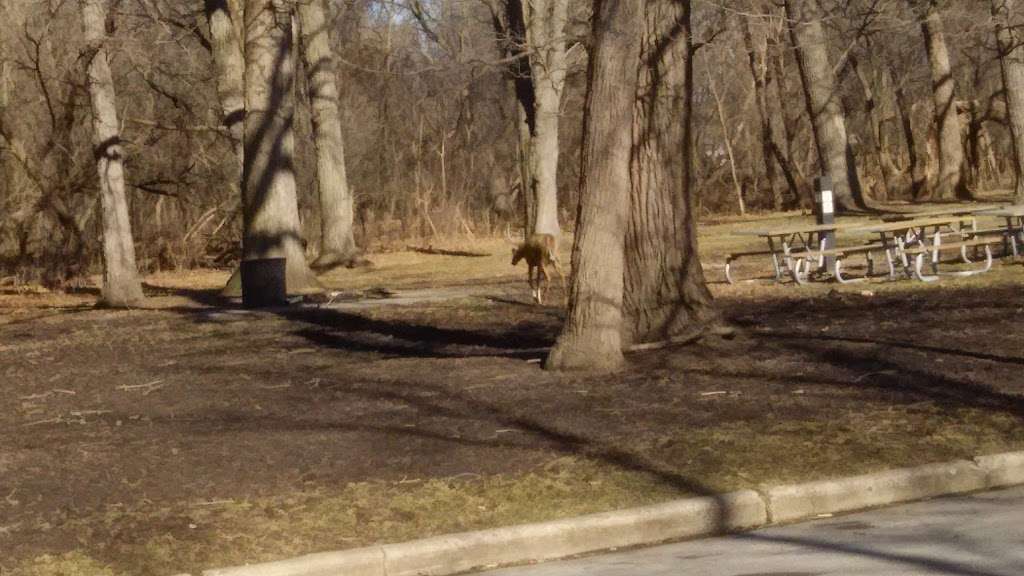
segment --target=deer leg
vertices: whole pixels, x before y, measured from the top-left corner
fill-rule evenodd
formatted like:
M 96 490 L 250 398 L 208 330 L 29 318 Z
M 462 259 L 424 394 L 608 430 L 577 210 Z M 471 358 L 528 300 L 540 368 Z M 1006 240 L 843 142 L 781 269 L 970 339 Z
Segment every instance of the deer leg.
M 531 297 L 535 302 L 539 302 L 539 294 L 538 290 L 539 284 L 539 278 L 537 275 L 537 267 L 531 264 L 528 271 L 529 283 L 531 290 Z
M 539 305 L 543 303 L 543 297 L 546 292 L 549 279 L 544 263 L 542 262 L 538 267 L 539 272 L 538 275 L 538 297 L 537 301 Z

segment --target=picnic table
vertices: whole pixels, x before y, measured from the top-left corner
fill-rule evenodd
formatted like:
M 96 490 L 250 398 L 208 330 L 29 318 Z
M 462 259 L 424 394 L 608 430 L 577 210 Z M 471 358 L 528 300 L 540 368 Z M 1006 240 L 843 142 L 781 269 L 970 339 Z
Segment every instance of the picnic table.
M 961 215 L 918 219 L 863 226 L 858 230 L 878 234 L 889 263 L 890 278 L 895 278 L 895 261 L 898 259 L 907 275 L 928 282 L 938 280 L 938 266 L 941 253 L 956 250 L 965 264 L 972 262 L 968 255 L 968 249 L 985 249 L 986 261 L 982 269 L 953 272 L 947 274 L 965 276 L 988 271 L 991 267 L 992 259 L 990 245 L 995 241 L 976 238 L 977 224 L 975 216 Z M 929 257 L 933 274 L 925 274 L 923 268 L 925 257 Z M 943 242 L 945 236 L 953 236 L 954 242 Z
M 854 223 L 840 223 L 824 224 L 808 223 L 765 229 L 734 231 L 733 235 L 744 236 L 756 236 L 766 240 L 767 250 L 728 253 L 725 264 L 725 274 L 727 282 L 731 284 L 735 282 L 731 274 L 731 263 L 739 257 L 769 255 L 776 280 L 781 280 L 784 274 L 793 270 L 792 256 L 814 250 L 823 251 L 826 233 L 858 226 Z
M 946 207 L 923 211 L 887 214 L 880 217 L 883 222 L 896 222 L 908 220 L 914 220 L 926 218 L 948 216 L 966 216 L 989 211 L 1000 208 L 1002 205 L 994 204 L 985 204 L 960 207 Z
M 1019 257 L 1018 242 L 1024 242 L 1024 205 L 1012 205 L 984 211 L 981 214 L 1005 218 L 1006 223 L 1005 236 L 1008 240 L 1014 257 Z
M 930 238 L 933 242 L 943 234 L 964 234 L 977 229 L 976 220 L 973 216 L 962 215 L 958 216 L 930 217 L 899 221 L 862 225 L 856 228 L 859 231 L 877 234 L 882 245 L 891 246 L 927 243 Z M 966 226 L 970 226 L 970 231 L 966 230 Z

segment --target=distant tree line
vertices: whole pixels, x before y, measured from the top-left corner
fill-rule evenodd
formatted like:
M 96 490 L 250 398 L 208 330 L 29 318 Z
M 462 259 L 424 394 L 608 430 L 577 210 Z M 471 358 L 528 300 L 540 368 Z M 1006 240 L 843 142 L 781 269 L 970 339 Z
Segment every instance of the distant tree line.
M 689 226 L 709 214 L 808 207 L 815 175 L 832 175 L 840 210 L 863 210 L 882 202 L 969 199 L 994 190 L 1024 200 L 1024 59 L 1020 46 L 1020 9 L 1013 0 L 738 0 L 385 0 L 6 0 L 0 11 L 0 276 L 59 286 L 92 271 L 130 277 L 140 270 L 234 265 L 242 256 L 288 254 L 290 286 L 317 289 L 313 270 L 360 263 L 362 251 L 406 238 L 490 234 L 512 223 L 528 233 L 581 229 L 589 217 L 613 226 L 629 255 L 619 269 L 602 272 L 619 278 L 621 307 L 633 314 L 626 342 L 669 336 L 698 319 L 714 322 Z M 610 194 L 605 182 L 617 182 L 629 195 L 588 205 L 587 195 Z M 601 251 L 604 240 L 580 234 L 575 252 L 583 260 L 586 243 Z M 128 302 L 141 296 L 130 288 L 110 299 Z M 625 202 L 618 217 L 606 202 Z

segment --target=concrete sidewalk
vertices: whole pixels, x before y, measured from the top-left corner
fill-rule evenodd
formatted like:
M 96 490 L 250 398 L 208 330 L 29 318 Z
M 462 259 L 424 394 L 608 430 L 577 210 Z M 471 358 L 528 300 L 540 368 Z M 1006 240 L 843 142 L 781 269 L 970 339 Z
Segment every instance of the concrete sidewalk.
M 706 576 L 774 576 L 815 575 L 901 576 L 905 575 L 1018 576 L 1024 573 L 1024 486 L 1007 490 L 939 499 L 740 534 L 531 566 L 490 571 L 479 576 L 678 576 L 683 573 Z

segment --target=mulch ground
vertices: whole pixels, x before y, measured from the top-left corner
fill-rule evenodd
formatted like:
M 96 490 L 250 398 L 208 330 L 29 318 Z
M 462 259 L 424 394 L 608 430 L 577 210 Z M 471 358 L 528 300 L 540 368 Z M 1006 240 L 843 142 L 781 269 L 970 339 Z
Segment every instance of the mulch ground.
M 34 557 L 78 552 L 119 573 L 165 574 L 238 562 L 229 550 L 240 549 L 252 560 L 493 525 L 771 482 L 791 482 L 957 458 L 1024 447 L 1024 296 L 1018 284 L 974 287 L 953 284 L 942 290 L 862 295 L 857 290 L 780 298 L 735 294 L 718 298 L 728 319 L 741 329 L 738 338 L 632 355 L 629 370 L 614 377 L 593 378 L 545 373 L 536 362 L 559 330 L 559 310 L 525 305 L 521 285 L 497 287 L 492 297 L 351 312 L 315 307 L 258 313 L 208 306 L 210 293 L 157 293 L 158 310 L 96 311 L 86 297 L 47 308 L 34 295 L 0 299 L 0 384 L 0 526 L 0 571 L 25 569 Z M 293 496 L 315 494 L 321 501 L 358 485 L 395 495 L 433 482 L 477 496 L 445 519 L 420 519 L 447 513 L 402 502 L 383 521 L 369 505 L 352 504 L 351 533 L 317 532 L 286 548 L 277 544 L 310 500 Z M 534 505 L 503 509 L 502 497 L 525 478 L 579 476 L 590 475 L 572 490 L 527 495 Z M 212 508 L 225 503 L 250 503 L 243 513 L 275 520 L 265 534 L 232 534 Z M 601 499 L 625 473 L 625 496 Z M 506 479 L 502 489 L 488 492 L 480 486 L 495 478 Z

